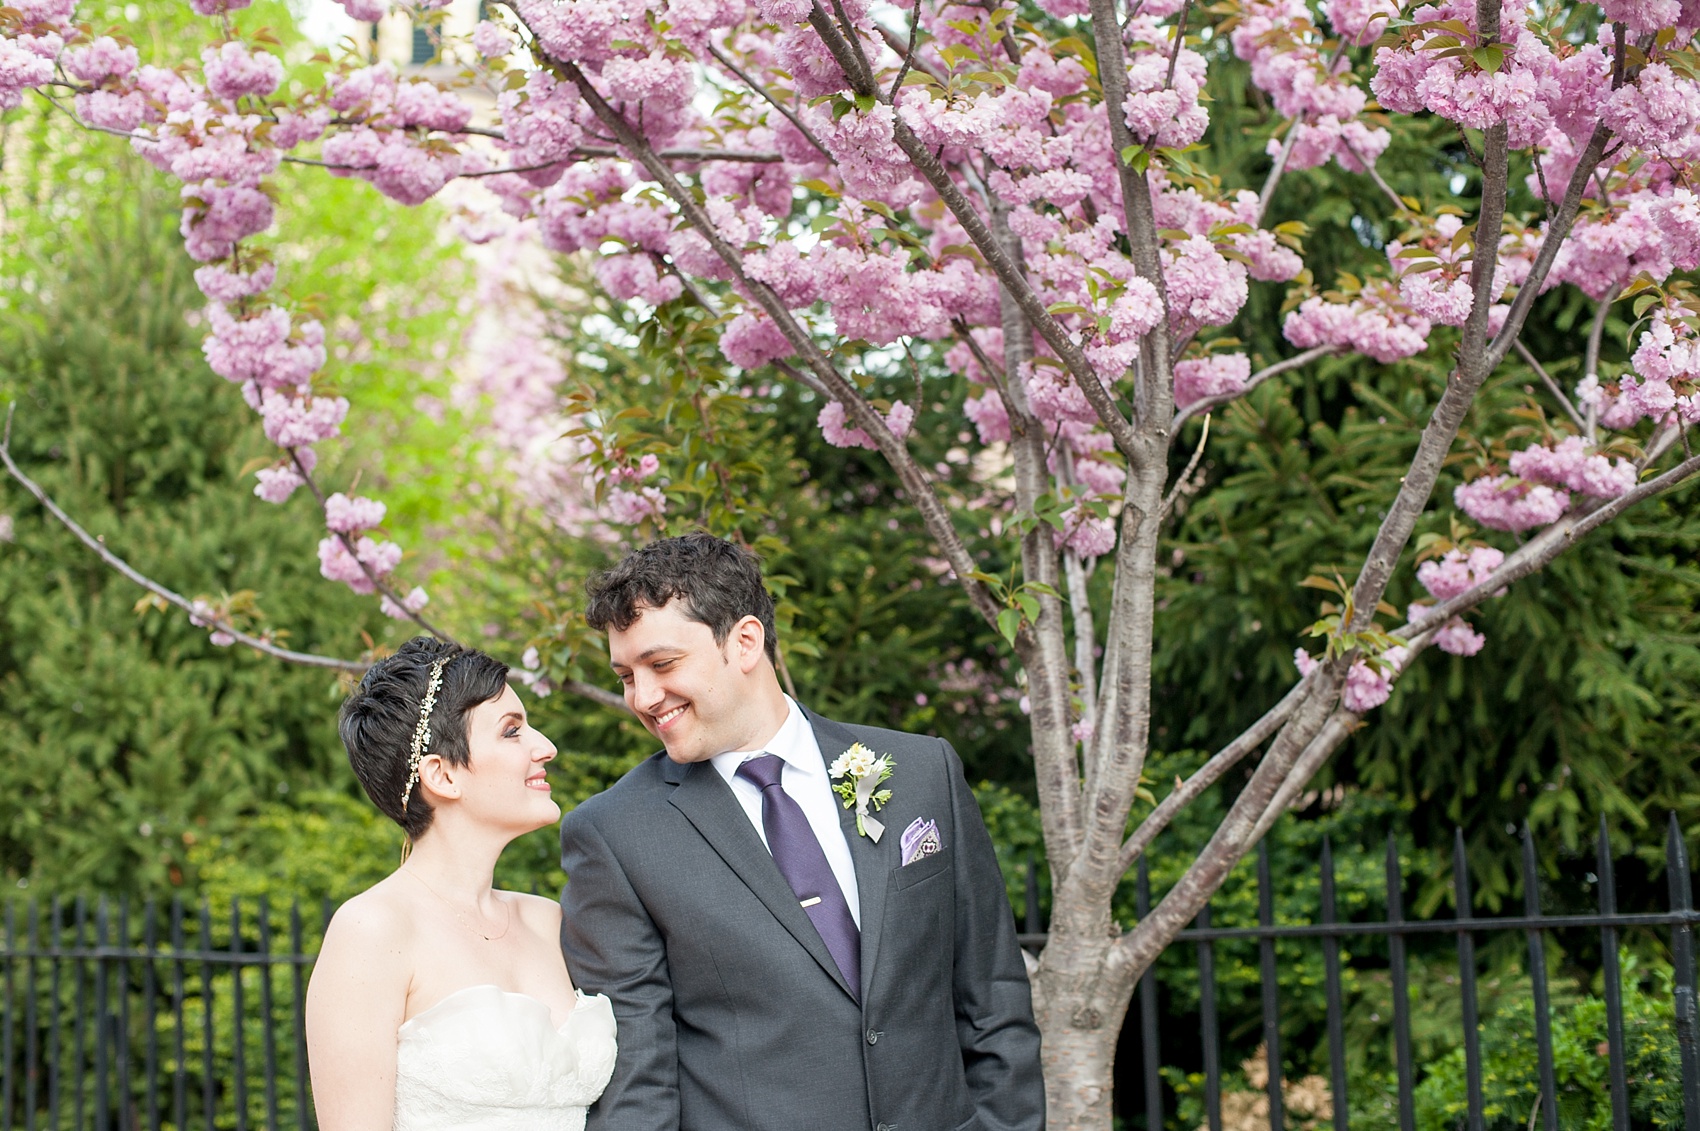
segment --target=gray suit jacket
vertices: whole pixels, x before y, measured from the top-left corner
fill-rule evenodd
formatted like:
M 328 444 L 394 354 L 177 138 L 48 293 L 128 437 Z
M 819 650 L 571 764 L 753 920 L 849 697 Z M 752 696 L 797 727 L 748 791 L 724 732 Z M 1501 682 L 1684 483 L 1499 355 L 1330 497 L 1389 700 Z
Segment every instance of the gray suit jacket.
M 851 810 L 840 812 L 860 892 L 862 988 L 854 995 L 729 787 L 709 763 L 680 765 L 658 753 L 563 818 L 563 951 L 573 978 L 587 993 L 607 993 L 618 1018 L 619 1057 L 612 1081 L 589 1115 L 593 1131 L 1041 1131 L 1045 1099 L 1030 991 L 993 848 L 955 752 L 942 740 L 834 722 L 808 714 L 827 763 L 856 741 L 894 761 L 890 801 L 878 815 L 888 831 L 878 844 L 856 833 Z M 916 817 L 937 821 L 942 851 L 900 868 L 900 834 Z

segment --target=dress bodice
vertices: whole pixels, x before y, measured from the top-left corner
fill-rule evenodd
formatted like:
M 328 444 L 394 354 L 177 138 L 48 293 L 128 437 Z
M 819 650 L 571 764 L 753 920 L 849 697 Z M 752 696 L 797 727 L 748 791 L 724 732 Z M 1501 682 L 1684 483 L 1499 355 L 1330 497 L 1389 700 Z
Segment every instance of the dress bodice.
M 474 1128 L 485 1131 L 583 1131 L 586 1108 L 599 1097 L 613 1071 L 616 1049 L 616 1027 L 611 1005 L 606 996 L 577 994 L 576 1007 L 561 1026 L 554 1026 L 549 1007 L 534 997 L 479 984 L 456 992 L 404 1023 L 399 1030 L 394 1131 L 454 1131 Z

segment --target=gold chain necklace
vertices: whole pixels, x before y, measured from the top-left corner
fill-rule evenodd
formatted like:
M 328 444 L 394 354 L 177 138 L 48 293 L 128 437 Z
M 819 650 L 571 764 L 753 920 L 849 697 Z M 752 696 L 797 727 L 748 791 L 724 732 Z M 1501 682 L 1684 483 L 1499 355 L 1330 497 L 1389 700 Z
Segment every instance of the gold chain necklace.
M 503 928 L 500 933 L 493 935 L 485 933 L 472 925 L 456 906 L 445 898 L 431 885 L 411 869 L 404 867 L 397 869 L 411 876 L 427 888 L 427 890 L 448 908 L 462 925 L 486 941 L 498 941 L 505 937 L 511 927 L 512 912 L 510 908 L 503 904 L 507 913 Z

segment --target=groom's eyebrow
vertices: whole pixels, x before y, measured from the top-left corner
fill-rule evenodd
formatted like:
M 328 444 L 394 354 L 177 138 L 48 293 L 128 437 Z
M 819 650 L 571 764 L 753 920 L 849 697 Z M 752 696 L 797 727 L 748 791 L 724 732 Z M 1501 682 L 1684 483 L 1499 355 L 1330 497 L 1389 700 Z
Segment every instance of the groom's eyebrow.
M 660 644 L 649 647 L 635 658 L 639 662 L 647 660 L 661 653 L 668 653 L 679 654 L 685 650 L 679 646 L 668 644 Z

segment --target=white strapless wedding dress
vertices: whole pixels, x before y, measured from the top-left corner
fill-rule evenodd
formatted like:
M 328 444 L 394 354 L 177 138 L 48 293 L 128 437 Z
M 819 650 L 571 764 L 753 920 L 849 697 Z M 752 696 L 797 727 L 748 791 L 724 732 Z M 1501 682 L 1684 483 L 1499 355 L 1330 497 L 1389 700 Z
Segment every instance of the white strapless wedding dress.
M 578 993 L 576 1007 L 561 1027 L 554 1026 L 549 1007 L 539 1000 L 488 984 L 461 989 L 404 1023 L 399 1031 L 394 1130 L 404 1131 L 583 1131 L 587 1107 L 599 1097 L 612 1074 L 616 1052 L 616 1027 L 611 1005 L 606 996 Z

